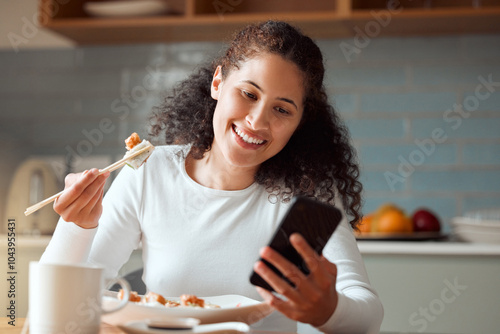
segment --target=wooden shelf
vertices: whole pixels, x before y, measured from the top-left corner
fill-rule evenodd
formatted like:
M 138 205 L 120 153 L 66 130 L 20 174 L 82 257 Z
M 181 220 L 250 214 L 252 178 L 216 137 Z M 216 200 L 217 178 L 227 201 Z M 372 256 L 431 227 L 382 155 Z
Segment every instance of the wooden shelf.
M 500 32 L 500 2 L 492 0 L 400 0 L 401 7 L 387 9 L 385 0 L 368 1 L 364 0 L 291 0 L 287 1 L 249 0 L 168 0 L 175 14 L 146 17 L 122 18 L 97 18 L 88 16 L 84 10 L 84 1 L 72 1 L 60 5 L 57 0 L 40 0 L 40 18 L 43 26 L 83 45 L 96 44 L 146 43 L 172 41 L 216 41 L 229 39 L 232 33 L 249 23 L 271 19 L 287 21 L 302 28 L 304 32 L 314 38 L 328 38 L 355 37 L 360 31 L 370 37 L 478 33 L 493 33 Z M 479 7 L 473 6 L 480 3 Z

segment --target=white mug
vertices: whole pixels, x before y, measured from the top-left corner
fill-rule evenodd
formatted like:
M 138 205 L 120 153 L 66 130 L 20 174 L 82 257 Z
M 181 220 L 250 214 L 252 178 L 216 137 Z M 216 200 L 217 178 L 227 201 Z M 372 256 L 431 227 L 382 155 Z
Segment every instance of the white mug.
M 120 284 L 125 293 L 123 300 L 114 310 L 103 310 L 101 306 L 102 302 L 102 295 L 105 288 L 103 272 L 103 268 L 87 265 L 76 265 L 30 262 L 29 281 L 29 329 L 31 334 L 42 334 L 99 333 L 101 314 L 117 311 L 125 306 L 129 298 L 130 290 L 129 284 L 124 279 L 120 278 L 110 281 L 108 287 L 114 282 Z

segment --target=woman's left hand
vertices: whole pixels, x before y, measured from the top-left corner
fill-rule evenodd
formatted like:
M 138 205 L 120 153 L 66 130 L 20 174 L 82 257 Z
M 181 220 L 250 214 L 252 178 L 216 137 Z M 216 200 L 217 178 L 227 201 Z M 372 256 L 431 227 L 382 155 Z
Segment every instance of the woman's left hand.
M 279 294 L 284 296 L 286 300 L 281 299 L 266 289 L 256 287 L 259 293 L 268 304 L 292 320 L 310 324 L 317 327 L 322 325 L 329 319 L 336 309 L 338 298 L 336 287 L 337 270 L 336 265 L 330 262 L 323 256 L 317 254 L 300 234 L 295 233 L 290 237 L 290 241 L 293 246 L 302 257 L 310 271 L 308 277 L 304 274 L 293 264 L 268 246 L 261 250 L 260 256 L 273 265 L 296 285 L 293 287 L 277 275 L 260 260 L 254 266 L 254 270 Z

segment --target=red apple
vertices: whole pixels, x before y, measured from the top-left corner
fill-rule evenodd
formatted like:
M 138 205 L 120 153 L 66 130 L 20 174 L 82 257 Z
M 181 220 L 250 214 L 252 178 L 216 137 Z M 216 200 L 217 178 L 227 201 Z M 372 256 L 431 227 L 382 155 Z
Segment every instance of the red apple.
M 412 217 L 414 232 L 436 232 L 440 231 L 440 222 L 436 215 L 429 210 L 424 208 L 422 208 L 417 210 L 413 213 Z

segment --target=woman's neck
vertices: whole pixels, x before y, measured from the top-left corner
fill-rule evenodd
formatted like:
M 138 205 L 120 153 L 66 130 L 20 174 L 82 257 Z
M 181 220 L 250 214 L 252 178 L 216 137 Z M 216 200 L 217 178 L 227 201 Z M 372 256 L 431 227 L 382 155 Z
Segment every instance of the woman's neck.
M 246 168 L 234 166 L 230 166 L 225 163 L 223 158 L 218 159 L 212 151 L 210 151 L 205 153 L 202 159 L 195 159 L 189 154 L 186 160 L 185 166 L 187 174 L 196 182 L 206 187 L 221 190 L 242 190 L 254 183 L 256 168 Z

